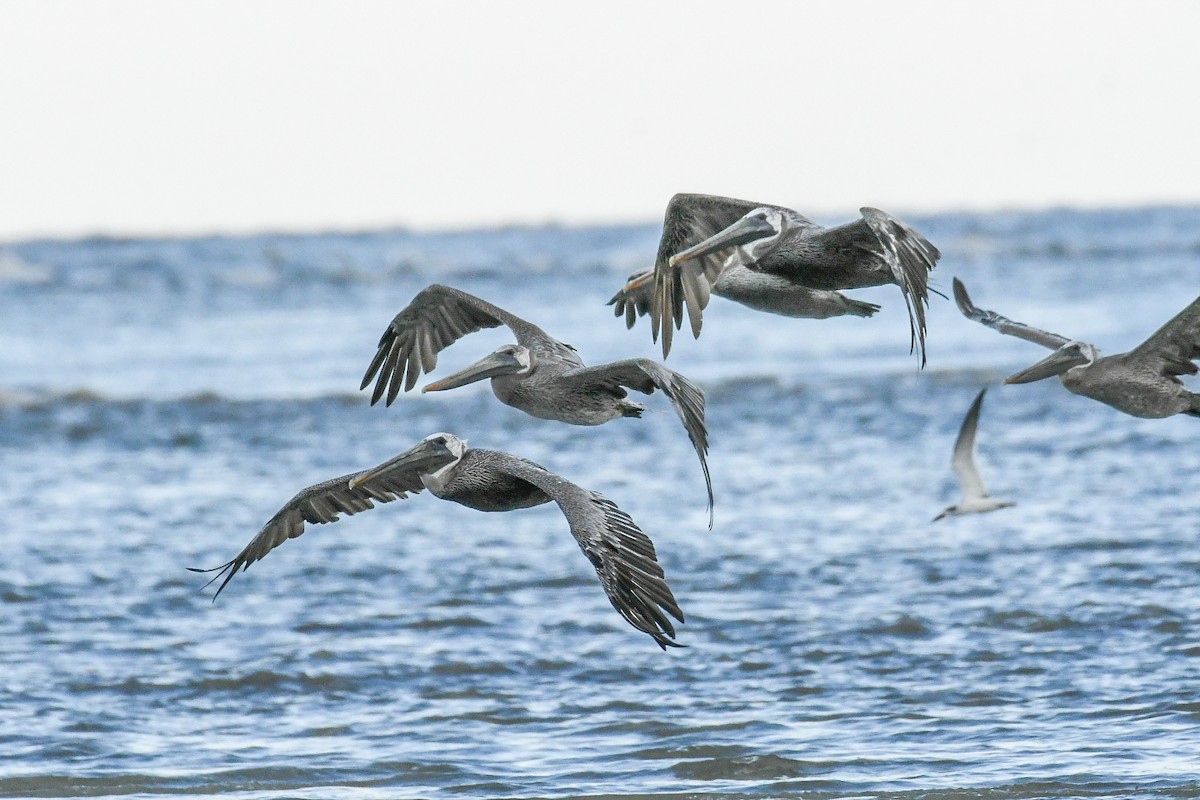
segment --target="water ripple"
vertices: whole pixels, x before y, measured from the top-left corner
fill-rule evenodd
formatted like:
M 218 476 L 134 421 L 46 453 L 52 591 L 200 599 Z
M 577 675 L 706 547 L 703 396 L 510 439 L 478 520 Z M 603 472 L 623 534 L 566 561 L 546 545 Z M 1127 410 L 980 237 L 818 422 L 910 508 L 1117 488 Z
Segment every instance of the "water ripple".
M 700 341 L 681 336 L 670 362 L 706 388 L 717 525 L 709 532 L 694 454 L 664 399 L 651 396 L 646 417 L 588 429 L 542 422 L 500 405 L 484 386 L 373 407 L 355 390 L 383 323 L 429 280 L 453 280 L 570 338 L 591 362 L 656 352 L 643 323 L 629 333 L 602 303 L 656 244 L 654 225 L 591 231 L 514 231 L 427 237 L 397 231 L 365 236 L 25 243 L 1 276 L 0 453 L 7 502 L 0 593 L 0 797 L 226 796 L 235 798 L 608 797 L 880 798 L 1199 797 L 1194 755 L 1200 751 L 1200 496 L 1191 490 L 1200 462 L 1195 419 L 1133 420 L 1046 382 L 989 392 L 978 445 L 992 491 L 1020 505 L 992 514 L 928 522 L 957 495 L 948 452 L 972 395 L 1037 357 L 1027 345 L 972 325 L 938 297 L 930 306 L 930 369 L 918 373 L 907 350 L 907 324 L 893 286 L 860 292 L 885 307 L 874 320 L 777 320 L 714 300 Z M 616 500 L 650 536 L 685 615 L 680 650 L 663 654 L 613 612 L 557 507 L 484 515 L 422 494 L 328 526 L 315 526 L 233 581 L 215 604 L 186 567 L 224 563 L 299 487 L 387 459 L 427 433 L 451 428 L 479 445 L 518 452 Z M 1094 339 L 1111 353 L 1138 342 L 1162 323 L 1162 304 L 1194 296 L 1197 208 L 1137 212 L 951 215 L 921 221 L 944 249 L 942 284 L 959 274 L 990 307 Z M 441 368 L 456 369 L 505 339 L 488 330 L 446 351 Z M 105 334 L 82 340 L 64 312 Z M 511 277 L 538 274 L 536 294 Z

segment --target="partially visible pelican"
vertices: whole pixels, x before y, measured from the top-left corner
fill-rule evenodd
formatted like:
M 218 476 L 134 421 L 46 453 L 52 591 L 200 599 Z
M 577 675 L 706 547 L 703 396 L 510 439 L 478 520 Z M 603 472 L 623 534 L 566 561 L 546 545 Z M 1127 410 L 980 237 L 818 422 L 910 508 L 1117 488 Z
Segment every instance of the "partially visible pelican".
M 500 512 L 536 506 L 553 500 L 559 505 L 577 542 L 593 566 L 612 605 L 632 626 L 651 636 L 660 647 L 677 646 L 674 627 L 666 613 L 680 622 L 685 620 L 659 565 L 653 543 L 622 510 L 604 496 L 582 488 L 532 462 L 504 452 L 468 448 L 466 441 L 447 433 L 435 433 L 402 454 L 370 470 L 349 474 L 305 488 L 282 507 L 234 559 L 211 570 L 190 569 L 197 572 L 218 572 L 209 584 L 224 576 L 213 601 L 234 576 L 290 538 L 302 535 L 306 523 L 336 523 L 340 511 L 351 515 L 374 508 L 373 501 L 387 503 L 428 488 L 433 495 L 482 511 Z
M 1014 506 L 1015 502 L 997 499 L 990 497 L 977 466 L 975 456 L 975 439 L 983 399 L 987 388 L 980 390 L 965 416 L 954 446 L 952 461 L 952 468 L 962 487 L 963 498 L 958 504 L 948 507 L 932 520 L 937 521 L 948 516 L 987 512 Z
M 650 311 L 654 339 L 661 333 L 664 358 L 670 351 L 673 327 L 680 329 L 685 305 L 694 337 L 700 334 L 703 310 L 713 292 L 770 313 L 821 318 L 846 314 L 870 317 L 879 307 L 846 298 L 835 291 L 893 283 L 900 287 L 910 315 L 910 344 L 925 364 L 925 308 L 928 303 L 928 274 L 940 257 L 940 251 L 918 233 L 879 209 L 861 208 L 861 220 L 827 229 L 788 208 L 744 200 L 699 194 L 676 194 L 668 204 L 654 269 L 654 288 Z M 634 291 L 641 276 L 637 276 L 625 290 Z M 631 313 L 626 304 L 627 324 Z
M 587 368 L 574 348 L 555 339 L 531 323 L 463 291 L 435 284 L 419 292 L 409 305 L 398 313 L 380 338 L 377 352 L 364 375 L 360 390 L 378 376 L 370 403 L 375 404 L 387 391 L 387 406 L 395 400 L 403 384 L 405 391 L 413 389 L 422 371 L 428 373 L 436 367 L 437 353 L 461 337 L 478 330 L 505 325 L 515 334 L 518 344 L 503 346 L 473 365 L 423 388 L 422 392 L 447 390 L 490 377 L 493 391 L 500 401 L 538 418 L 557 420 L 578 425 L 598 425 L 619 417 L 640 417 L 645 407 L 627 399 L 627 388 L 648 394 L 659 388 L 669 398 L 699 457 L 706 483 L 710 529 L 712 525 L 713 493 L 706 458 L 708 446 L 704 417 L 705 403 L 703 392 L 687 378 L 649 359 L 630 359 Z
M 956 303 L 966 317 L 999 331 L 1053 349 L 1054 353 L 1030 367 L 1007 378 L 1006 383 L 1027 383 L 1058 375 L 1068 391 L 1097 400 L 1133 416 L 1145 418 L 1163 418 L 1182 413 L 1200 417 L 1200 395 L 1187 390 L 1179 379 L 1180 375 L 1195 375 L 1199 371 L 1193 360 L 1200 358 L 1200 296 L 1140 345 L 1127 353 L 1101 357 L 1095 346 L 1015 322 L 994 312 L 975 307 L 961 282 L 955 277 L 953 287 Z
M 726 259 L 724 268 L 711 288 L 711 294 L 733 300 L 753 309 L 788 317 L 822 319 L 845 315 L 870 317 L 880 309 L 878 305 L 849 298 L 836 291 L 812 289 L 798 285 L 778 276 L 753 271 L 738 263 L 736 254 Z M 638 316 L 648 316 L 653 306 L 655 273 L 653 269 L 631 274 L 623 287 L 608 301 L 608 305 L 614 305 L 614 316 L 624 316 L 628 328 L 632 328 Z

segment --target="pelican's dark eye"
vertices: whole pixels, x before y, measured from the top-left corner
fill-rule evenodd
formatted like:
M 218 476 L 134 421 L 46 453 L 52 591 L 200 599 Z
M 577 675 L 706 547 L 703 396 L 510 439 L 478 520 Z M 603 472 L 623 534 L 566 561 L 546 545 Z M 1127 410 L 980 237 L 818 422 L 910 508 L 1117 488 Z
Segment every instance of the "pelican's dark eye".
M 446 441 L 444 437 L 438 437 L 438 438 L 434 440 L 434 443 L 442 446 L 446 445 Z

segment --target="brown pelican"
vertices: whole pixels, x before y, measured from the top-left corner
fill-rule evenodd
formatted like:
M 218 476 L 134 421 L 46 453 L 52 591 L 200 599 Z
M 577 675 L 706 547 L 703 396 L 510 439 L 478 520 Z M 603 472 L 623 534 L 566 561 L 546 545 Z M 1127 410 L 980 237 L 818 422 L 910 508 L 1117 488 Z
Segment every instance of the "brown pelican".
M 428 488 L 433 495 L 482 511 L 510 511 L 555 501 L 565 515 L 572 534 L 594 568 L 612 605 L 632 626 L 652 637 L 663 648 L 674 646 L 675 630 L 667 614 L 681 622 L 685 620 L 659 565 L 653 543 L 622 510 L 604 496 L 582 488 L 532 462 L 504 452 L 467 448 L 467 442 L 447 433 L 435 433 L 402 454 L 370 470 L 349 474 L 305 488 L 282 507 L 234 559 L 211 570 L 190 569 L 197 572 L 218 572 L 209 584 L 224 576 L 213 601 L 234 576 L 290 538 L 302 535 L 306 523 L 336 523 L 340 512 L 351 515 L 374 508 L 373 501 L 387 503 Z
M 812 289 L 798 285 L 778 276 L 754 271 L 742 266 L 735 256 L 730 256 L 717 280 L 711 287 L 711 294 L 733 300 L 754 309 L 788 317 L 822 319 L 845 315 L 868 317 L 880 310 L 878 305 L 852 299 L 834 291 Z M 638 316 L 647 316 L 652 310 L 655 286 L 653 269 L 631 274 L 625 285 L 607 302 L 614 307 L 614 316 L 624 316 L 628 328 L 632 328 Z
M 556 340 L 531 323 L 463 291 L 435 284 L 419 292 L 409 305 L 398 313 L 380 338 L 377 351 L 360 384 L 362 390 L 378 375 L 370 403 L 375 404 L 387 392 L 386 405 L 391 405 L 403 385 L 406 392 L 414 387 L 422 370 L 427 373 L 435 369 L 437 353 L 461 337 L 478 330 L 505 325 L 515 334 L 518 344 L 503 346 L 479 361 L 446 378 L 425 386 L 423 392 L 451 389 L 490 377 L 493 392 L 502 402 L 538 418 L 557 420 L 578 425 L 598 425 L 619 417 L 640 417 L 645 407 L 627 399 L 627 388 L 648 394 L 659 388 L 669 398 L 699 457 L 706 483 L 710 529 L 712 525 L 713 494 L 706 456 L 708 447 L 704 416 L 704 393 L 685 377 L 649 359 L 630 359 L 587 368 L 573 347 Z
M 955 277 L 953 287 L 956 303 L 966 317 L 1006 334 L 1015 336 L 1054 350 L 1052 354 L 1034 365 L 1006 379 L 1006 383 L 1027 383 L 1058 375 L 1064 386 L 1071 392 L 1092 398 L 1133 416 L 1147 418 L 1162 418 L 1182 413 L 1200 417 L 1200 395 L 1186 390 L 1178 376 L 1198 374 L 1198 367 L 1191 362 L 1200 357 L 1200 296 L 1131 352 L 1104 357 L 1091 344 L 1069 339 L 1010 320 L 993 312 L 975 307 L 961 282 Z
M 958 504 L 948 507 L 932 520 L 937 521 L 948 516 L 987 512 L 1016 505 L 1013 501 L 1000 500 L 990 497 L 977 466 L 975 456 L 975 443 L 977 427 L 983 398 L 987 388 L 980 390 L 965 416 L 954 446 L 952 461 L 952 468 L 962 487 L 963 498 Z
M 870 317 L 878 306 L 848 299 L 835 291 L 893 283 L 900 287 L 909 312 L 911 344 L 925 364 L 925 308 L 928 303 L 928 274 L 940 257 L 940 252 L 920 234 L 879 209 L 861 208 L 861 220 L 827 229 L 784 207 L 730 198 L 696 194 L 677 194 L 668 204 L 654 269 L 654 286 L 650 312 L 653 337 L 657 340 L 661 331 L 664 357 L 670 352 L 673 326 L 680 329 L 685 304 L 693 334 L 698 337 L 710 295 L 716 293 L 757 309 L 790 316 L 826 317 L 847 314 Z M 635 292 L 642 276 L 636 276 L 622 291 Z M 628 325 L 633 311 L 618 304 L 617 315 L 625 312 Z M 611 303 L 622 303 L 620 292 Z

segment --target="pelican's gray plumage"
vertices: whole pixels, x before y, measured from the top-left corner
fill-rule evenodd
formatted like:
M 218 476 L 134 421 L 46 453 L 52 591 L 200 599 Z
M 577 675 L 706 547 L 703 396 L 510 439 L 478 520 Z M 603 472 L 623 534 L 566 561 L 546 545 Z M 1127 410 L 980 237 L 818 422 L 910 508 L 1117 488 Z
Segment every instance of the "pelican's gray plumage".
M 518 344 L 503 347 L 461 371 L 425 387 L 423 391 L 441 391 L 490 377 L 493 392 L 501 401 L 538 418 L 557 420 L 578 425 L 598 425 L 623 416 L 640 417 L 644 407 L 627 399 L 627 388 L 647 394 L 659 389 L 669 398 L 699 457 L 706 484 L 710 528 L 712 524 L 713 493 L 706 458 L 708 444 L 704 418 L 705 403 L 703 392 L 687 378 L 649 359 L 630 359 L 587 368 L 573 347 L 556 340 L 531 323 L 464 291 L 434 284 L 421 291 L 388 325 L 361 383 L 362 389 L 375 380 L 371 403 L 376 403 L 386 393 L 388 406 L 396 399 L 402 385 L 406 392 L 414 387 L 422 371 L 428 373 L 436 367 L 437 353 L 461 337 L 478 330 L 505 325 L 515 334 Z
M 632 626 L 651 636 L 660 647 L 677 646 L 674 627 L 668 615 L 683 623 L 684 617 L 666 581 L 652 542 L 625 512 L 604 496 L 580 487 L 526 459 L 498 451 L 468 448 L 466 441 L 447 433 L 436 433 L 400 455 L 372 469 L 329 480 L 304 489 L 280 509 L 233 560 L 206 572 L 218 572 L 211 582 L 223 577 L 217 596 L 235 575 L 288 539 L 302 535 L 306 523 L 336 523 L 341 512 L 351 515 L 373 508 L 373 501 L 387 503 L 427 489 L 436 496 L 482 511 L 499 512 L 536 506 L 554 500 L 565 516 L 572 534 L 592 565 L 611 604 Z
M 787 317 L 821 319 L 847 315 L 870 317 L 880 309 L 878 305 L 849 298 L 836 291 L 812 289 L 795 284 L 782 277 L 752 270 L 734 262 L 737 256 L 730 256 L 725 267 L 711 287 L 711 294 L 729 299 L 756 310 Z M 630 275 L 625 284 L 607 303 L 614 306 L 614 316 L 625 317 L 627 328 L 632 328 L 638 316 L 648 316 L 652 310 L 655 285 L 655 271 L 651 269 Z
M 953 284 L 955 299 L 964 316 L 1006 334 L 1015 336 L 1054 350 L 1050 356 L 1007 379 L 1005 383 L 1026 383 L 1058 375 L 1064 386 L 1073 393 L 1092 398 L 1133 416 L 1147 418 L 1162 418 L 1182 413 L 1200 417 L 1200 395 L 1187 390 L 1179 379 L 1181 375 L 1195 375 L 1199 370 L 1193 361 L 1200 358 L 1200 296 L 1136 348 L 1126 353 L 1102 357 L 1093 345 L 1034 328 L 974 306 L 963 284 L 955 277 Z
M 653 337 L 661 335 L 664 357 L 669 353 L 673 328 L 681 328 L 685 305 L 693 334 L 698 337 L 710 295 L 714 292 L 755 308 L 785 315 L 824 317 L 846 314 L 870 316 L 878 307 L 845 298 L 836 291 L 892 283 L 899 285 L 909 311 L 911 344 L 925 364 L 925 308 L 928 303 L 928 275 L 940 257 L 940 251 L 917 232 L 879 209 L 863 207 L 861 220 L 827 229 L 788 208 L 738 199 L 698 194 L 677 194 L 669 201 L 654 269 L 654 287 L 650 310 Z M 627 323 L 631 312 L 625 307 Z
M 978 424 L 983 399 L 987 388 L 980 390 L 965 416 L 954 446 L 952 460 L 952 468 L 962 487 L 963 498 L 958 504 L 948 507 L 935 517 L 933 521 L 937 521 L 947 516 L 987 512 L 1016 505 L 1013 501 L 1001 500 L 990 497 L 977 466 L 975 454 L 975 443 Z

